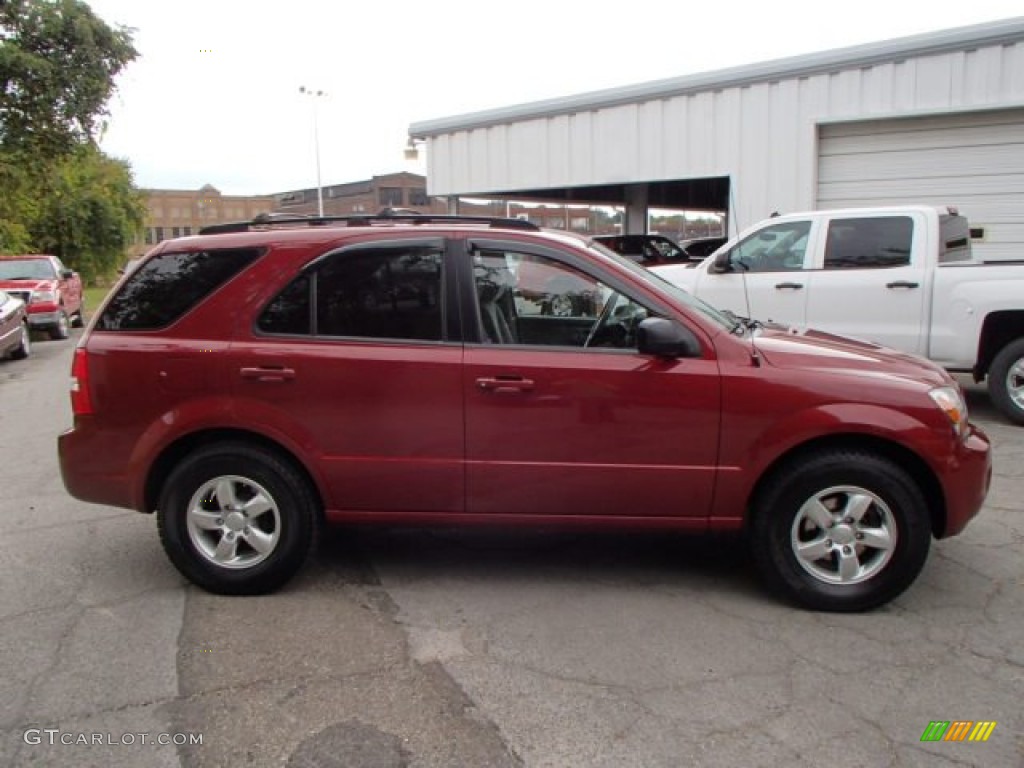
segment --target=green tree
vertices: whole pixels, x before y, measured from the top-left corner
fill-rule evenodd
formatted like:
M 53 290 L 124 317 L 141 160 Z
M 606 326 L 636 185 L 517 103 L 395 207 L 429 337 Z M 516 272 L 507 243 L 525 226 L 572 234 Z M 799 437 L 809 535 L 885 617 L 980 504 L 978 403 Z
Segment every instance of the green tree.
M 5 150 L 30 150 L 43 158 L 68 153 L 77 145 L 94 139 L 99 122 L 106 114 L 106 105 L 114 89 L 114 77 L 139 55 L 132 44 L 131 30 L 121 27 L 112 28 L 94 14 L 87 4 L 78 0 L 0 0 L 0 146 Z
M 140 227 L 145 212 L 126 163 L 106 157 L 94 143 L 107 113 L 106 105 L 115 87 L 114 78 L 137 56 L 130 29 L 109 26 L 82 0 L 0 0 L 0 252 L 51 251 L 90 280 L 102 275 L 120 260 L 124 248 Z
M 32 241 L 39 250 L 57 255 L 70 267 L 78 270 L 89 280 L 108 274 L 121 262 L 125 249 L 141 230 L 146 210 L 143 195 L 134 187 L 129 166 L 125 162 L 108 157 L 91 145 L 85 145 L 53 165 L 48 185 L 48 193 L 41 201 L 30 231 Z

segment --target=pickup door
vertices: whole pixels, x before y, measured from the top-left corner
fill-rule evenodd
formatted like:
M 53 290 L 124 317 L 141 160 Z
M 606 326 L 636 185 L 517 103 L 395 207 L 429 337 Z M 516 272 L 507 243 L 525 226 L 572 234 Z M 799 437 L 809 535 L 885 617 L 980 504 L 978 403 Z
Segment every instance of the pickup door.
M 927 346 L 924 332 L 925 298 L 928 288 L 927 256 L 929 247 L 925 217 L 916 212 L 820 215 L 809 218 L 771 222 L 737 243 L 727 254 L 731 271 L 718 274 L 710 271 L 700 276 L 696 295 L 713 305 L 758 319 L 801 327 L 807 326 L 842 335 L 866 339 L 901 350 L 924 354 Z
M 899 350 L 923 354 L 927 352 L 927 340 L 924 333 L 925 297 L 929 286 L 927 266 L 928 247 L 926 222 L 920 213 L 835 215 L 822 220 L 807 299 L 806 325 L 841 335 L 863 338 Z

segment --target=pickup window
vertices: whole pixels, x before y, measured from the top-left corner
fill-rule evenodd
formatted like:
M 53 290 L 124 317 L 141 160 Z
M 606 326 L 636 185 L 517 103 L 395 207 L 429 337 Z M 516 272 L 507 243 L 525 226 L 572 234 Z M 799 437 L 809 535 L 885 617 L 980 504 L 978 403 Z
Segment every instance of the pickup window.
M 803 269 L 811 225 L 808 220 L 782 223 L 761 229 L 736 245 L 730 253 L 730 260 L 734 271 L 765 272 L 796 270 Z
M 913 236 L 913 220 L 906 216 L 855 218 L 834 219 L 829 223 L 825 252 L 825 269 L 836 269 L 889 268 L 909 265 Z

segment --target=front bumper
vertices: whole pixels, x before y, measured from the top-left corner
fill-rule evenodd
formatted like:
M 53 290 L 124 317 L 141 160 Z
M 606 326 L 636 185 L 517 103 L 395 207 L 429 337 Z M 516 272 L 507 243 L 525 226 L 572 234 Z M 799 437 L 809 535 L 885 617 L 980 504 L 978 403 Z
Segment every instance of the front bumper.
M 938 532 L 938 538 L 952 537 L 961 532 L 982 507 L 990 487 L 992 476 L 992 458 L 990 441 L 984 432 L 972 424 L 966 438 L 959 442 L 940 477 L 946 499 L 946 525 L 943 531 Z
M 41 329 L 55 327 L 59 324 L 61 315 L 59 310 L 54 311 L 34 312 L 28 312 L 28 319 L 30 328 L 37 329 Z

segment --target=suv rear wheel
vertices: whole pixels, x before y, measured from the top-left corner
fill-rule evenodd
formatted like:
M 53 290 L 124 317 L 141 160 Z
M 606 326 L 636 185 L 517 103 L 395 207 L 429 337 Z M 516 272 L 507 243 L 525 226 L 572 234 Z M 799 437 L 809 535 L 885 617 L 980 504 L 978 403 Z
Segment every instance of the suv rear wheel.
M 158 507 L 158 526 L 162 543 L 171 561 L 188 580 L 212 592 L 223 594 L 263 594 L 274 590 L 290 580 L 304 563 L 316 537 L 318 522 L 317 506 L 306 479 L 289 464 L 270 451 L 241 442 L 224 442 L 203 447 L 185 457 L 173 470 L 164 485 Z
M 923 568 L 930 547 L 931 531 L 926 504 L 918 486 L 901 468 L 887 459 L 867 453 L 839 451 L 822 454 L 802 463 L 791 465 L 775 477 L 756 504 L 751 530 L 755 559 L 764 576 L 783 596 L 809 609 L 842 612 L 867 610 L 887 602 L 905 590 Z

